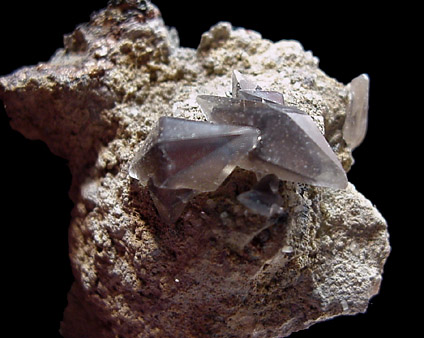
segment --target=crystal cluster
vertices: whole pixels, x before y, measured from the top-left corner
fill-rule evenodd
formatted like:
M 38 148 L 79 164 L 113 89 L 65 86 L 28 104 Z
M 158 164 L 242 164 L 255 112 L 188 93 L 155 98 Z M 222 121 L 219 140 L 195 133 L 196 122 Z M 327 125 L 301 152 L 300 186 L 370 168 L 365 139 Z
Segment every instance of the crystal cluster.
M 185 204 L 194 196 L 201 192 L 213 191 L 220 185 L 236 166 L 255 172 L 260 181 L 249 191 L 239 195 L 237 200 L 253 212 L 269 218 L 282 213 L 282 199 L 278 192 L 279 179 L 339 189 L 344 189 L 347 185 L 346 175 L 337 157 L 309 115 L 294 107 L 286 106 L 282 93 L 263 89 L 235 70 L 232 79 L 232 98 L 207 95 L 198 96 L 197 100 L 209 122 L 196 121 L 167 117 L 162 117 L 144 142 L 132 163 L 129 174 L 148 186 L 154 202 L 162 219 L 167 222 L 174 222 L 182 212 Z
M 244 156 L 257 145 L 259 130 L 251 127 L 223 124 L 213 124 L 201 121 L 194 121 L 177 118 L 161 117 L 157 124 L 149 135 L 138 153 L 130 170 L 130 175 L 138 179 L 145 185 L 150 178 L 156 187 L 170 189 L 189 189 L 201 191 L 214 191 L 232 171 Z

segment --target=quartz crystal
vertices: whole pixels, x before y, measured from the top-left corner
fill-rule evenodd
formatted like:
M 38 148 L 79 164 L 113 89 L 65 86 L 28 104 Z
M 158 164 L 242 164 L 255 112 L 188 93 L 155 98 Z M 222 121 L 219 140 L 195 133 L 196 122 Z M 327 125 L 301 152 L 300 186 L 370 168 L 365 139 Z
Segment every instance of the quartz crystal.
M 150 178 L 155 187 L 166 189 L 189 189 L 201 191 L 214 191 L 234 169 L 240 159 L 256 146 L 259 133 L 256 128 L 241 126 L 218 124 L 167 117 L 161 117 L 157 124 L 147 138 L 134 160 L 130 169 L 130 175 L 145 184 Z
M 343 126 L 343 137 L 349 147 L 353 149 L 360 145 L 364 139 L 366 134 L 368 121 L 369 90 L 369 77 L 365 73 L 351 80 L 347 87 L 350 92 L 350 104 L 347 110 L 345 122 Z
M 198 97 L 198 102 L 208 119 L 212 122 L 255 127 L 261 131 L 260 140 L 256 148 L 239 162 L 239 166 L 245 169 L 251 170 L 262 176 L 269 174 L 276 174 L 279 179 L 341 189 L 347 187 L 347 180 L 346 175 L 338 159 L 313 121 L 310 116 L 296 108 L 268 102 L 251 101 L 240 99 L 203 95 Z

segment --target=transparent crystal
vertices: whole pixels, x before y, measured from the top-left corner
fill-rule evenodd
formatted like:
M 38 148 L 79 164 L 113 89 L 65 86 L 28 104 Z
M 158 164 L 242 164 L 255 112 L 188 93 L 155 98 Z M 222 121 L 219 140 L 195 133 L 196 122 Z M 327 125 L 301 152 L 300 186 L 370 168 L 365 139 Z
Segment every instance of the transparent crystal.
M 164 189 L 191 189 L 201 191 L 213 191 L 220 185 L 236 166 L 238 161 L 257 145 L 259 132 L 256 128 L 222 124 L 213 124 L 206 122 L 194 121 L 168 117 L 161 117 L 156 125 L 144 142 L 140 150 L 133 161 L 130 170 L 130 175 L 145 184 L 150 178 L 154 186 Z
M 247 100 L 262 101 L 277 103 L 283 105 L 284 105 L 284 101 L 283 94 L 276 91 L 261 90 L 263 89 L 254 82 L 249 79 L 236 70 L 234 70 L 232 74 L 232 98 L 238 98 Z
M 283 106 L 279 104 L 205 95 L 200 95 L 197 100 L 208 119 L 212 122 L 255 127 L 261 131 L 260 140 L 256 148 L 239 162 L 239 166 L 257 173 L 261 176 L 269 174 L 276 174 L 280 179 L 285 180 L 335 188 L 344 188 L 348 185 L 346 175 L 338 159 L 309 115 L 294 107 Z
M 365 73 L 351 80 L 347 87 L 350 92 L 350 104 L 347 110 L 345 122 L 343 128 L 343 137 L 350 148 L 353 149 L 360 145 L 364 139 L 366 134 L 368 121 L 369 93 L 369 77 Z
M 189 189 L 171 189 L 159 188 L 153 184 L 152 180 L 149 178 L 148 185 L 150 195 L 162 220 L 167 223 L 170 224 L 174 223 L 179 217 L 183 211 L 186 205 L 190 200 L 190 199 L 196 195 L 196 191 Z
M 261 90 L 261 87 L 260 87 L 254 82 L 250 80 L 238 71 L 234 70 L 232 74 L 232 97 L 234 98 L 238 98 L 239 96 L 239 91 L 242 90 L 252 91 L 257 90 Z
M 271 174 L 262 178 L 252 189 L 237 196 L 238 201 L 253 212 L 260 215 L 270 218 L 276 215 L 282 214 L 283 210 L 282 206 L 283 200 L 278 190 L 279 180 L 275 175 Z

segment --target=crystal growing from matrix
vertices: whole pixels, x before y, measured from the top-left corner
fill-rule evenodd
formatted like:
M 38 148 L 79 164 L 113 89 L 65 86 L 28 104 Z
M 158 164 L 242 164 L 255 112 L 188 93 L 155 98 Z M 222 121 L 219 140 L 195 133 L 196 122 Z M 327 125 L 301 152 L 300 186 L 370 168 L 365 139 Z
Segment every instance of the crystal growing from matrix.
M 271 174 L 264 177 L 250 190 L 240 194 L 237 196 L 237 200 L 242 204 L 253 212 L 260 215 L 270 218 L 276 215 L 281 215 L 284 211 L 282 207 L 283 200 L 278 190 L 279 184 L 279 179 L 275 175 Z
M 283 213 L 282 199 L 278 191 L 278 180 L 284 180 L 340 189 L 347 187 L 346 175 L 339 161 L 322 134 L 309 115 L 295 107 L 285 106 L 283 94 L 278 92 L 265 90 L 235 70 L 232 79 L 232 98 L 207 95 L 198 96 L 197 101 L 209 122 L 187 120 L 179 118 L 161 117 L 142 145 L 130 168 L 130 175 L 148 186 L 150 193 L 162 220 L 168 223 L 175 222 L 182 212 L 186 203 L 198 193 L 216 190 L 236 166 L 255 172 L 259 181 L 252 189 L 237 196 L 238 201 L 254 213 L 270 218 Z
M 183 211 L 186 205 L 196 194 L 195 190 L 187 189 L 172 189 L 160 188 L 154 185 L 152 179 L 149 180 L 147 185 L 149 189 L 150 195 L 154 203 L 159 214 L 164 222 L 170 224 L 175 222 L 179 217 Z
M 276 91 L 272 91 L 264 90 L 260 87 L 237 71 L 233 71 L 232 82 L 232 97 L 246 100 L 259 101 L 271 102 L 279 104 L 284 105 L 284 99 L 283 94 Z
M 257 143 L 259 132 L 256 128 L 241 126 L 221 124 L 213 124 L 206 122 L 167 117 L 161 117 L 152 131 L 148 136 L 130 168 L 130 175 L 145 184 L 150 178 L 156 187 L 164 189 L 190 189 L 200 191 L 213 191 L 220 185 L 236 166 L 239 160 L 255 147 Z
M 345 122 L 343 126 L 343 137 L 349 147 L 353 149 L 360 145 L 364 139 L 366 134 L 368 121 L 369 90 L 369 78 L 365 73 L 351 80 L 347 87 L 350 92 L 350 104 L 347 111 Z
M 240 167 L 253 171 L 262 176 L 269 174 L 274 174 L 283 180 L 342 189 L 348 185 L 346 175 L 338 159 L 313 121 L 311 117 L 296 108 L 268 102 L 264 100 L 262 102 L 206 95 L 198 96 L 198 102 L 208 119 L 215 123 L 222 123 L 255 127 L 259 129 L 261 133 L 260 141 L 255 149 L 239 163 Z

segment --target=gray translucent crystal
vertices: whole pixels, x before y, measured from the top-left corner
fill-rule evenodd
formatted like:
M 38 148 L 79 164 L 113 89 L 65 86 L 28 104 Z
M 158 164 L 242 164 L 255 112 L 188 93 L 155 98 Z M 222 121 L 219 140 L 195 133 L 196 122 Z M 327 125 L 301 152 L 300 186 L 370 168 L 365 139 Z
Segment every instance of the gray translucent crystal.
M 197 99 L 204 113 L 211 122 L 255 127 L 261 131 L 260 140 L 257 146 L 238 163 L 240 167 L 256 172 L 261 176 L 273 174 L 284 180 L 342 189 L 348 185 L 346 175 L 339 161 L 322 134 L 309 115 L 296 108 L 271 103 L 205 95 L 200 95 Z
M 149 178 L 148 185 L 150 195 L 162 220 L 166 223 L 171 224 L 175 222 L 179 217 L 183 211 L 186 205 L 192 197 L 196 195 L 196 191 L 189 189 L 171 189 L 159 188 L 153 184 L 152 180 Z
M 238 98 L 244 99 L 246 100 L 261 101 L 280 104 L 283 105 L 285 104 L 283 94 L 280 93 L 276 91 L 251 90 L 239 90 L 238 94 Z
M 261 87 L 260 87 L 254 82 L 250 80 L 238 71 L 234 70 L 232 74 L 232 97 L 234 98 L 238 98 L 239 96 L 239 91 L 242 90 L 252 91 L 257 90 L 261 90 Z
M 350 103 L 347 110 L 345 122 L 343 128 L 343 137 L 349 147 L 353 149 L 360 145 L 364 139 L 366 134 L 368 121 L 369 91 L 369 77 L 365 73 L 351 80 L 347 87 L 350 92 Z
M 241 99 L 259 101 L 271 102 L 279 104 L 284 105 L 284 101 L 283 94 L 279 92 L 275 91 L 262 90 L 262 88 L 254 82 L 250 80 L 239 72 L 234 70 L 232 74 L 232 97 Z
M 232 98 L 203 95 L 196 99 L 210 122 L 196 121 L 167 117 L 161 117 L 146 139 L 130 166 L 130 176 L 139 180 L 148 187 L 152 198 L 163 221 L 170 223 L 175 222 L 182 212 L 187 202 L 198 193 L 212 191 L 219 187 L 236 166 L 256 172 L 260 180 L 251 190 L 241 194 L 237 197 L 239 201 L 254 213 L 270 218 L 283 214 L 281 197 L 278 192 L 279 179 L 335 188 L 346 188 L 347 182 L 344 170 L 322 134 L 309 115 L 294 107 L 285 106 L 283 95 L 275 91 L 266 91 L 238 72 L 233 71 Z
M 263 177 L 252 189 L 237 196 L 238 201 L 254 213 L 270 218 L 276 215 L 281 215 L 284 211 L 282 207 L 283 200 L 278 190 L 279 180 L 275 175 L 271 174 Z
M 257 143 L 259 132 L 256 128 L 241 126 L 222 124 L 217 125 L 206 122 L 167 117 L 161 117 L 152 131 L 147 137 L 132 163 L 130 170 L 130 176 L 139 180 L 145 185 L 150 178 L 154 186 L 163 189 L 191 189 L 201 191 L 213 191 L 220 185 L 236 166 L 240 158 L 245 157 L 247 153 L 255 147 Z

